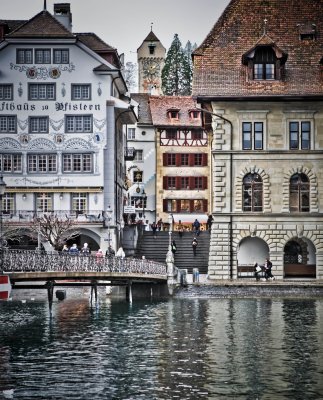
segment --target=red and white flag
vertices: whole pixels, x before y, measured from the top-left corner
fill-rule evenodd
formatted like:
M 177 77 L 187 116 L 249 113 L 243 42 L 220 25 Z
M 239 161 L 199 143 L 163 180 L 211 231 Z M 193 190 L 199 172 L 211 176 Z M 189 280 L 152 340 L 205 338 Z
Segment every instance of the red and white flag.
M 11 290 L 11 288 L 10 279 L 8 275 L 0 275 L 0 300 L 8 300 L 10 296 Z

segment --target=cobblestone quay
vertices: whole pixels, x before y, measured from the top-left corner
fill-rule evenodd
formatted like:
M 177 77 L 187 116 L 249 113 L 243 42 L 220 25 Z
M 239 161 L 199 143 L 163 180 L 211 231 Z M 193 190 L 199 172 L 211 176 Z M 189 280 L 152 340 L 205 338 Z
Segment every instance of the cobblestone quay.
M 220 280 L 216 281 L 190 284 L 184 287 L 177 287 L 173 293 L 173 297 L 178 298 L 227 298 L 231 297 L 240 298 L 270 298 L 289 297 L 293 298 L 306 297 L 323 297 L 323 280 L 308 281 L 268 282 L 257 282 L 249 280 L 241 282 L 233 281 L 226 281 Z

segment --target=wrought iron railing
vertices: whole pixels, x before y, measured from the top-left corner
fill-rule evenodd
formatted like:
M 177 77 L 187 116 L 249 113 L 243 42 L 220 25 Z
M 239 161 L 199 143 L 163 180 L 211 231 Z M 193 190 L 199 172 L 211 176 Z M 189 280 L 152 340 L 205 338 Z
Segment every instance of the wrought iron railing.
M 3 223 L 17 222 L 26 223 L 32 221 L 36 217 L 41 217 L 47 215 L 57 216 L 61 218 L 68 218 L 79 222 L 98 223 L 102 223 L 104 220 L 104 214 L 102 211 L 98 210 L 81 211 L 63 210 L 43 212 L 44 211 L 19 210 L 15 210 L 17 211 L 5 212 L 3 214 Z
M 13 272 L 111 272 L 144 274 L 157 275 L 166 275 L 166 265 L 158 262 L 144 259 L 109 257 L 102 257 L 98 258 L 94 255 L 73 255 L 56 252 L 49 253 L 37 251 L 4 249 L 0 253 L 0 273 Z

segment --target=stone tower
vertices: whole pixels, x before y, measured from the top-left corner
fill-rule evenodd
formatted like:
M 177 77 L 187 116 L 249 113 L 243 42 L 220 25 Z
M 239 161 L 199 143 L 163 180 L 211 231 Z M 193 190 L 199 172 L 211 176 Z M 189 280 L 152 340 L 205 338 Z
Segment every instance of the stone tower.
M 162 83 L 161 79 L 161 75 L 165 62 L 165 58 L 166 50 L 151 29 L 151 30 L 137 51 L 138 73 L 138 89 L 139 93 L 148 93 L 154 95 L 161 95 L 162 91 L 161 87 Z

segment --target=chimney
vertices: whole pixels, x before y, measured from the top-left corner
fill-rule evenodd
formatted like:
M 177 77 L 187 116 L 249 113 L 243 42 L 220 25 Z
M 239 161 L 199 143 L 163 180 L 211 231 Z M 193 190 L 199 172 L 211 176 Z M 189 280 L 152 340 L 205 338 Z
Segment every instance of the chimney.
M 54 17 L 66 28 L 70 31 L 72 31 L 72 14 L 70 11 L 70 3 L 56 3 L 58 4 L 54 4 Z

